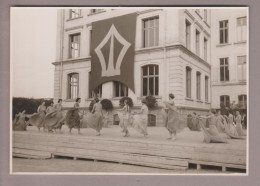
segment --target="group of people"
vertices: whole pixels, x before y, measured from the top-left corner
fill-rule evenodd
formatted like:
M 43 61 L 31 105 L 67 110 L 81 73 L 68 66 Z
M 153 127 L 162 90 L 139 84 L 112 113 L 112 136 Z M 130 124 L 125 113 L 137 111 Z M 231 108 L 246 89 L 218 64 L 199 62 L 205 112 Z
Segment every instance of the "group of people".
M 36 113 L 30 116 L 28 123 L 37 126 L 38 130 L 43 127 L 46 131 L 52 132 L 57 129 L 61 130 L 63 124 L 67 124 L 70 134 L 73 128 L 78 129 L 78 134 L 80 134 L 80 128 L 91 128 L 96 130 L 98 137 L 101 133 L 102 125 L 104 117 L 102 110 L 102 105 L 99 99 L 95 97 L 95 104 L 90 112 L 80 111 L 80 105 L 81 99 L 77 98 L 73 107 L 64 114 L 62 111 L 62 101 L 60 98 L 57 104 L 53 105 L 53 102 L 47 109 L 44 102 L 39 106 Z M 200 127 L 204 134 L 204 142 L 208 143 L 211 142 L 227 142 L 226 138 L 239 138 L 244 135 L 243 132 L 241 122 L 241 117 L 238 110 L 235 119 L 229 111 L 229 115 L 221 115 L 219 110 L 217 113 L 213 108 L 208 116 L 199 116 L 194 113 L 192 122 L 196 121 L 196 130 L 200 130 Z M 139 112 L 132 112 L 128 101 L 126 98 L 123 108 L 116 110 L 118 114 L 120 121 L 119 125 L 124 133 L 124 137 L 130 137 L 129 127 L 132 127 L 146 138 L 148 135 L 147 129 L 148 121 L 148 109 L 146 99 L 142 100 L 142 105 Z M 174 103 L 174 95 L 169 93 L 169 101 L 164 102 L 165 106 L 161 112 L 164 123 L 169 133 L 169 137 L 166 139 L 172 140 L 176 140 L 178 131 L 179 132 L 186 127 L 180 120 L 178 111 Z M 208 119 L 209 123 L 209 127 L 207 128 L 205 119 Z M 236 125 L 235 127 L 232 120 L 235 120 Z M 192 130 L 189 125 L 188 123 L 188 127 Z
M 211 109 L 210 112 L 209 116 L 198 116 L 200 120 L 201 119 L 208 119 L 209 121 L 209 128 L 206 128 L 204 123 L 200 121 L 200 125 L 203 131 L 204 135 L 204 142 L 208 143 L 213 142 L 226 143 L 228 138 L 229 139 L 239 139 L 244 137 L 245 135 L 242 128 L 241 120 L 241 116 L 239 112 L 240 111 L 236 111 L 236 116 L 234 117 L 231 112 L 231 110 L 228 110 L 226 116 L 225 114 L 221 114 L 221 110 L 217 111 L 215 109 Z

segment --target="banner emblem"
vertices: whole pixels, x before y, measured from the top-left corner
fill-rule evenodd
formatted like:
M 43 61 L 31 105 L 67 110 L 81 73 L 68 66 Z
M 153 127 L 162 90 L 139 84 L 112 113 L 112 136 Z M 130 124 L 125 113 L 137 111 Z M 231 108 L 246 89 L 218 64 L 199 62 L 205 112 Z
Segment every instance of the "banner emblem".
M 112 76 L 119 75 L 121 74 L 120 69 L 122 62 L 123 59 L 127 51 L 131 45 L 131 44 L 122 37 L 115 27 L 113 23 L 108 33 L 97 47 L 95 50 L 96 53 L 99 59 L 101 66 L 102 69 L 101 74 L 102 77 L 107 76 Z M 115 37 L 123 46 L 119 54 L 115 64 L 115 68 L 114 65 L 114 41 Z M 106 62 L 103 54 L 101 50 L 106 44 L 109 40 L 110 39 L 111 39 L 110 46 L 108 64 L 106 68 Z

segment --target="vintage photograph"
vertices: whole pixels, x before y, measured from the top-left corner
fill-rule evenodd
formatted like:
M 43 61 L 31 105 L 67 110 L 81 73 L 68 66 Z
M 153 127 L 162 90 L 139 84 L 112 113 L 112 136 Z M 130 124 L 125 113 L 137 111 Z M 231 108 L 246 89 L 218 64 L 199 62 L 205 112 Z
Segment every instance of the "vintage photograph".
M 37 7 L 11 7 L 10 74 L 11 78 L 10 151 L 10 174 L 137 174 L 248 175 L 248 112 L 248 78 L 249 56 L 248 7 L 200 7 Z

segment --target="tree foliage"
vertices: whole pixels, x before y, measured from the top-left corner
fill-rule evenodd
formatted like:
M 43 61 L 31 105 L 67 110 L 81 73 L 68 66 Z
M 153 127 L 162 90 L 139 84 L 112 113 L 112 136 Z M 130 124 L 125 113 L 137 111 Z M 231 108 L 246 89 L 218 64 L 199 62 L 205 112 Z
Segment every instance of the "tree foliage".
M 103 109 L 107 111 L 113 110 L 113 105 L 111 101 L 112 100 L 107 99 L 103 99 L 102 101 L 101 99 L 102 109 Z
M 14 119 L 15 114 L 19 114 L 17 113 L 24 111 L 22 110 L 26 110 L 26 114 L 31 114 L 36 113 L 39 106 L 40 105 L 41 105 L 44 100 L 45 102 L 46 107 L 48 107 L 51 103 L 54 100 L 50 99 L 43 99 L 45 98 L 38 99 L 30 98 L 14 97 L 12 101 L 12 106 L 13 106 L 12 110 L 13 110 L 12 116 Z
M 157 107 L 157 101 L 155 97 L 153 96 L 146 96 L 145 100 L 146 102 L 146 104 L 149 109 L 153 109 Z
M 128 102 L 129 107 L 133 107 L 133 102 L 131 98 L 129 97 L 122 97 L 119 102 L 119 105 L 121 108 L 124 107 L 124 101 L 127 100 Z

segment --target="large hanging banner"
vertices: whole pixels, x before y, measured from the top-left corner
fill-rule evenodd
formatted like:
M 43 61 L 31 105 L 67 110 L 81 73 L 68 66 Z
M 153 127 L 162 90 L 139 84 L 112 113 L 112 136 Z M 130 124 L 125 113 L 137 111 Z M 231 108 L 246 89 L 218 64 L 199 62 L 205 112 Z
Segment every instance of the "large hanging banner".
M 136 24 L 136 13 L 121 16 L 99 21 L 92 23 L 91 51 L 91 76 L 90 89 L 93 90 L 99 85 L 106 82 L 111 81 L 118 81 L 124 84 L 134 91 L 134 64 L 135 46 Z

